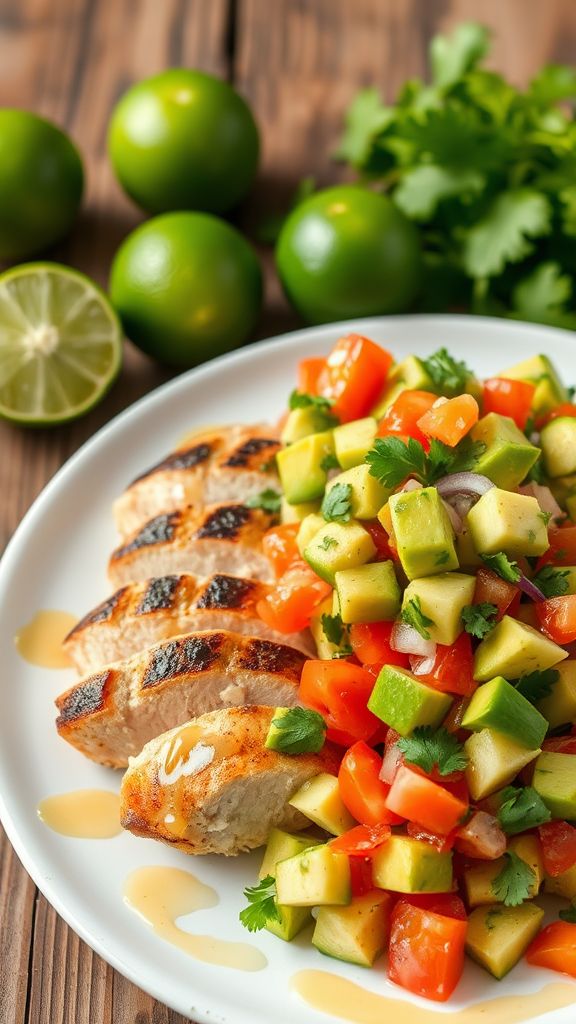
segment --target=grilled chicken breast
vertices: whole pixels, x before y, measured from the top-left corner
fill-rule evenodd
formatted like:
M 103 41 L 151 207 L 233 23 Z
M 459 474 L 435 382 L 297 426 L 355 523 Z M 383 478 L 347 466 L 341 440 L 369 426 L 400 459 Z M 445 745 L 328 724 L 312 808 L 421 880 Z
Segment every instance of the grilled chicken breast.
M 92 610 L 73 628 L 64 641 L 64 648 L 80 673 L 94 672 L 102 666 L 128 657 L 172 636 L 200 630 L 230 630 L 294 647 L 312 656 L 315 650 L 308 633 L 281 634 L 267 626 L 259 617 L 255 605 L 269 593 L 270 587 L 262 582 L 218 573 L 201 582 L 193 575 L 180 574 L 153 578 L 141 583 L 128 584 Z
M 278 479 L 274 466 L 274 456 L 281 445 L 272 428 L 262 425 L 249 427 L 235 426 L 203 434 L 187 445 L 179 448 L 137 478 L 116 501 L 113 508 L 115 520 L 119 531 L 123 537 L 129 536 L 150 520 L 162 513 L 167 513 L 191 504 L 203 505 L 231 501 L 241 502 L 269 487 L 278 488 Z
M 148 522 L 113 552 L 109 562 L 109 578 L 115 587 L 156 576 L 190 573 L 204 577 L 221 572 L 268 581 L 272 579 L 271 567 L 261 548 L 262 537 L 274 519 L 269 513 L 240 504 L 220 504 L 201 509 L 189 507 L 157 516 Z
M 222 630 L 191 633 L 165 641 L 124 661 L 103 668 L 97 673 L 84 678 L 56 699 L 59 715 L 56 724 L 60 735 L 92 760 L 115 767 L 123 767 L 152 737 L 206 712 L 224 707 L 251 703 L 290 706 L 296 703 L 298 687 L 305 656 L 293 648 L 261 639 Z
M 339 757 L 335 749 L 327 743 L 319 754 L 287 755 L 265 748 L 264 743 L 275 709 L 261 705 L 213 711 L 151 740 L 137 757 L 131 760 L 121 787 L 121 819 L 123 827 L 138 835 L 159 840 L 190 854 L 212 854 L 234 855 L 263 845 L 272 827 L 301 828 L 310 822 L 286 803 L 304 782 L 320 772 L 337 773 Z

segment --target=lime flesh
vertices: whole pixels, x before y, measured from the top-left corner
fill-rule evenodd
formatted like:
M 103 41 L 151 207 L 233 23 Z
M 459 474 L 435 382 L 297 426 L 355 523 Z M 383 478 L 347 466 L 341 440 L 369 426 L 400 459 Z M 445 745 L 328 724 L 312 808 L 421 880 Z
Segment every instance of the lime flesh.
M 118 319 L 105 295 L 87 276 L 57 264 L 38 263 L 24 265 L 0 274 L 0 416 L 28 425 L 52 425 L 76 418 L 94 406 L 110 387 L 120 368 L 122 332 Z

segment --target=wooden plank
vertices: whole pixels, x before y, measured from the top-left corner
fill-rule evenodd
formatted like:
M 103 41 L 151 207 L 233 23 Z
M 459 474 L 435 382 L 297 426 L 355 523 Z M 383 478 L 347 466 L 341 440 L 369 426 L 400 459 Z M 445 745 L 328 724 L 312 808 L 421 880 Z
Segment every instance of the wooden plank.
M 24 1024 L 26 1017 L 28 975 L 34 913 L 35 886 L 22 867 L 0 825 L 0 1020 L 5 1024 Z

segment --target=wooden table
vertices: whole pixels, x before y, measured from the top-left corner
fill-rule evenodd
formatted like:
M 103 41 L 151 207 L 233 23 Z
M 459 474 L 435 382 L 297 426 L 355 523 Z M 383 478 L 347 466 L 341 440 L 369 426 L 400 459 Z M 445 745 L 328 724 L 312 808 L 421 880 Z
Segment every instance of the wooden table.
M 338 180 L 341 173 L 329 160 L 341 128 L 342 112 L 357 88 L 374 82 L 391 98 L 406 77 L 424 74 L 428 38 L 439 29 L 448 29 L 462 18 L 478 18 L 494 28 L 493 64 L 522 84 L 546 60 L 573 62 L 576 45 L 576 8 L 573 0 L 201 0 L 0 0 L 0 105 L 28 108 L 53 119 L 69 131 L 85 157 L 88 185 L 84 212 L 70 240 L 53 255 L 106 283 L 111 258 L 121 239 L 141 219 L 113 178 L 105 147 L 106 125 L 112 105 L 131 82 L 172 65 L 197 67 L 225 76 L 248 97 L 262 130 L 263 150 L 260 176 L 252 198 L 239 217 L 248 226 L 285 199 L 303 175 L 313 173 L 321 184 Z M 0 1024 L 181 1024 L 184 1018 L 158 1003 L 116 973 L 76 937 L 41 896 L 0 833 Z M 113 415 L 170 376 L 127 344 L 124 372 L 108 398 L 88 416 L 73 425 L 48 432 L 23 431 L 2 423 L 0 427 L 0 544 L 3 548 L 30 503 L 66 458 Z M 257 336 L 262 337 L 299 325 L 283 300 L 267 253 L 263 253 L 267 276 L 266 307 Z

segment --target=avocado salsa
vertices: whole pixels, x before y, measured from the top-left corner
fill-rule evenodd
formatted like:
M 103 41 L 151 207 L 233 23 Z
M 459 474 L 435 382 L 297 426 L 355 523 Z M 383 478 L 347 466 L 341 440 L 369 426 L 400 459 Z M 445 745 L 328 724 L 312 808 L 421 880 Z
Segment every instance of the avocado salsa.
M 319 750 L 326 741 L 341 746 L 339 776 L 323 774 L 309 780 L 288 802 L 308 820 L 311 829 L 290 833 L 276 827 L 269 837 L 258 884 L 246 890 L 248 905 L 239 916 L 248 929 L 266 928 L 287 942 L 312 923 L 311 942 L 323 955 L 371 967 L 384 952 L 389 980 L 419 995 L 441 1002 L 449 998 L 461 978 L 466 954 L 500 979 L 521 959 L 576 976 L 576 645 L 576 405 L 547 356 L 538 354 L 483 381 L 443 348 L 426 359 L 413 355 L 400 362 L 370 339 L 353 334 L 339 340 L 327 358 L 303 359 L 281 426 L 279 522 L 263 542 L 278 581 L 257 609 L 263 621 L 281 633 L 310 629 L 317 652 L 303 667 L 298 707 L 277 709 L 265 745 L 291 756 Z M 543 928 L 544 909 L 534 900 L 542 891 L 565 898 L 560 917 Z

